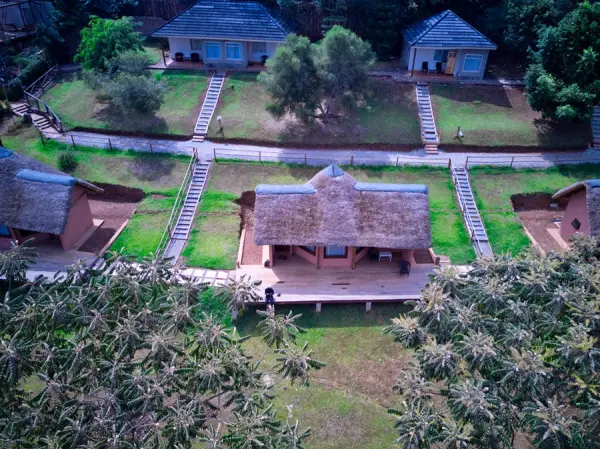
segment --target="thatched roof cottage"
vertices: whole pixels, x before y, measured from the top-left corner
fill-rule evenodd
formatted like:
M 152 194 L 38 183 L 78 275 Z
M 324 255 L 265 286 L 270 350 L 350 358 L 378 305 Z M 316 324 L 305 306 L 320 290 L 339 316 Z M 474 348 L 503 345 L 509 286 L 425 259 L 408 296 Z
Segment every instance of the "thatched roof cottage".
M 358 181 L 334 164 L 321 171 L 304 185 L 257 185 L 254 214 L 254 240 L 257 245 L 268 245 L 270 250 L 270 261 L 272 265 L 277 251 L 296 254 L 319 267 L 354 267 L 356 262 L 367 255 L 369 248 L 376 248 L 382 253 L 394 253 L 408 261 L 412 261 L 415 249 L 428 250 L 432 244 L 429 210 L 428 189 L 426 185 L 367 183 Z
M 561 236 L 566 242 L 572 234 L 580 232 L 600 239 L 600 180 L 588 180 L 575 183 L 562 189 L 553 195 L 552 199 L 565 198 L 569 200 L 563 216 L 560 229 Z
M 20 242 L 32 238 L 37 242 L 48 240 L 59 240 L 63 249 L 70 249 L 93 225 L 93 219 L 87 197 L 88 192 L 103 192 L 101 189 L 83 180 L 70 176 L 42 163 L 4 148 L 0 146 L 0 249 L 9 247 L 11 241 Z

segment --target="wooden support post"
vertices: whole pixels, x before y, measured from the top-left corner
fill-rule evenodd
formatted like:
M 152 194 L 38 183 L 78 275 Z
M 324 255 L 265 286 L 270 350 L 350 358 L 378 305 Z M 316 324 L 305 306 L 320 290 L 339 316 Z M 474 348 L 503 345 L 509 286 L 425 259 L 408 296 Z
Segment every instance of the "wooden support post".
M 355 269 L 356 263 L 356 248 L 357 247 L 353 246 L 351 248 L 351 255 L 352 265 L 352 269 Z
M 316 312 L 319 313 L 321 312 L 321 308 L 322 304 L 320 303 L 316 303 Z
M 214 146 L 213 151 L 213 158 L 216 163 L 218 163 L 218 162 L 216 154 L 216 149 Z
M 108 141 L 110 150 L 113 150 L 112 143 L 110 138 L 108 138 Z
M 40 135 L 40 139 L 43 147 L 44 145 L 45 147 L 45 142 L 42 130 L 38 128 L 39 133 Z M 0 144 L 1 146 L 1 142 Z
M 153 152 L 153 147 L 151 143 L 149 143 L 150 151 L 152 154 Z
M 259 162 L 262 162 L 261 151 L 259 151 Z
M 75 142 L 74 137 L 75 136 L 71 135 L 72 145 L 73 145 L 73 149 L 76 149 L 76 145 Z
M 510 168 L 511 167 L 512 169 L 514 161 L 514 158 L 515 160 L 514 155 L 511 160 Z
M 307 155 L 305 152 L 304 159 L 304 165 L 307 165 Z
M 165 65 L 165 69 L 167 67 L 166 60 L 166 58 L 164 48 L 162 44 L 161 45 L 162 56 L 164 67 Z
M 353 155 L 351 155 L 351 166 L 353 166 Z
M 366 312 L 371 312 L 372 308 L 372 302 L 366 302 Z

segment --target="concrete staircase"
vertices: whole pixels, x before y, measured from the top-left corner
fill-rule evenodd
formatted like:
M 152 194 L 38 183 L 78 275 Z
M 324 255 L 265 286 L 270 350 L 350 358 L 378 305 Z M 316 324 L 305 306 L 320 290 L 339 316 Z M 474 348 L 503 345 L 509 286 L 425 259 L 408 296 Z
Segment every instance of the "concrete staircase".
M 224 82 L 226 73 L 221 72 L 216 72 L 211 78 L 207 92 L 195 128 L 192 140 L 195 142 L 203 142 L 208 130 L 209 125 L 215 110 Z
M 194 166 L 192 175 L 179 217 L 171 234 L 170 241 L 164 254 L 165 259 L 171 257 L 175 263 L 182 251 L 189 237 L 193 222 L 207 178 L 210 167 L 210 163 L 199 159 Z
M 592 132 L 593 136 L 593 142 L 592 144 L 594 149 L 600 150 L 600 106 L 595 106 L 593 112 L 591 123 Z
M 476 254 L 478 258 L 488 258 L 494 256 L 484 226 L 477 208 L 475 202 L 466 168 L 462 167 L 452 167 L 452 177 L 458 197 L 460 206 L 462 211 L 469 234 L 473 243 Z
M 421 134 L 422 140 L 426 154 L 430 154 L 434 155 L 438 154 L 439 139 L 434 119 L 429 90 L 427 83 L 417 83 L 416 87 L 416 91 L 421 130 Z

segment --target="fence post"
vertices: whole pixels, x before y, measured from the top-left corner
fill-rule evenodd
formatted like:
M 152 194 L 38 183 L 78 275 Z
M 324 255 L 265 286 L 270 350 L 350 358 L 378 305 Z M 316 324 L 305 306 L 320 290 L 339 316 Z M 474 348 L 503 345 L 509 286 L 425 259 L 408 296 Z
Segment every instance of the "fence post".
M 153 152 L 153 147 L 151 143 L 149 143 L 150 151 L 152 154 Z
M 261 162 L 262 164 L 261 151 L 259 151 L 259 152 L 259 162 Z
M 216 154 L 216 147 L 213 147 L 213 156 L 215 163 L 218 163 L 218 160 Z
M 554 164 L 555 166 L 558 165 L 558 155 L 555 155 L 555 159 Z
M 353 166 L 353 155 L 351 155 L 351 166 Z
M 72 145 L 73 145 L 73 149 L 76 149 L 76 145 L 75 142 L 74 137 L 75 136 L 71 135 Z
M 111 151 L 113 150 L 112 143 L 110 138 L 108 138 L 109 148 Z
M 514 161 L 515 157 L 513 156 L 511 160 L 510 168 L 511 167 L 512 169 Z
M 468 168 L 469 157 L 468 155 L 466 159 L 465 168 L 469 169 Z
M 307 165 L 307 155 L 305 152 L 304 159 L 304 165 Z
M 399 163 L 399 157 L 397 157 L 396 162 L 396 167 L 398 167 Z
M 38 128 L 39 133 L 40 135 L 40 139 L 43 147 L 44 145 L 45 147 L 45 142 L 42 130 Z M 1 139 L 0 141 L 0 146 L 2 146 Z

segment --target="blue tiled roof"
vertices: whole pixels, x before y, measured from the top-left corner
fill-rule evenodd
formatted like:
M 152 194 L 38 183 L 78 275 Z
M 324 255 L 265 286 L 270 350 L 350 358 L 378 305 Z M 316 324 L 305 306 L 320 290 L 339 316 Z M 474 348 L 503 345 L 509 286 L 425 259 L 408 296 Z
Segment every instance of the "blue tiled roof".
M 406 28 L 403 32 L 404 39 L 408 42 L 410 46 L 429 47 L 459 49 L 459 48 L 478 49 L 486 49 L 493 50 L 498 47 L 486 37 L 450 10 L 447 10 L 429 18 L 416 23 Z
M 356 182 L 354 189 L 358 191 L 383 192 L 405 193 L 428 194 L 428 188 L 426 185 L 418 184 L 398 184 L 376 183 Z
M 260 184 L 256 186 L 255 191 L 257 195 L 301 194 L 312 194 L 316 193 L 315 187 L 307 183 L 306 184 L 292 185 L 280 185 Z
M 230 0 L 202 0 L 197 3 L 152 33 L 152 37 L 174 37 L 178 36 L 192 38 L 220 38 L 256 41 L 272 41 L 279 42 L 285 40 L 286 36 L 294 31 L 293 25 L 285 21 L 278 15 L 255 2 Z

